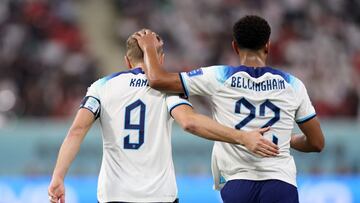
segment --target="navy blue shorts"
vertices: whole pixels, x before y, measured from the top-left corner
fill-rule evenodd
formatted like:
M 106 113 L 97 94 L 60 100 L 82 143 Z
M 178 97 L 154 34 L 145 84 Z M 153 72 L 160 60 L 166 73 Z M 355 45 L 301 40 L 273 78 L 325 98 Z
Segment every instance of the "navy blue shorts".
M 296 187 L 288 183 L 278 180 L 266 180 L 262 181 L 244 180 L 229 180 L 225 185 L 221 191 L 221 196 L 224 203 L 299 203 L 298 192 Z
M 179 199 L 177 199 L 173 202 L 171 203 L 179 203 Z M 127 203 L 125 202 L 106 202 L 109 203 Z M 98 203 L 99 203 L 99 202 L 98 201 Z

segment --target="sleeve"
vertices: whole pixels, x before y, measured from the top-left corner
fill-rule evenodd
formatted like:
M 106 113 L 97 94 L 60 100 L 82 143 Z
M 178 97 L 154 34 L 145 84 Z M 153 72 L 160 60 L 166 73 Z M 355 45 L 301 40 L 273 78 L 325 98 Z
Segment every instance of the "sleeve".
M 205 67 L 193 70 L 189 72 L 183 72 L 179 73 L 181 82 L 186 96 L 193 95 L 210 95 L 214 94 L 217 90 L 218 86 L 219 87 L 217 78 L 217 74 L 218 70 L 223 66 L 213 66 L 209 67 Z
M 98 118 L 100 115 L 101 106 L 99 90 L 100 86 L 100 82 L 98 81 L 96 81 L 88 88 L 86 96 L 85 96 L 80 105 L 80 108 L 83 108 L 88 110 L 94 114 L 95 118 Z
M 303 123 L 315 117 L 316 115 L 315 109 L 314 108 L 311 102 L 306 89 L 303 83 L 301 82 L 300 81 L 300 86 L 297 97 L 299 98 L 300 103 L 295 115 L 295 121 L 299 124 Z
M 192 107 L 192 104 L 186 99 L 182 96 L 180 95 L 170 94 L 166 96 L 166 102 L 168 110 L 168 111 L 172 117 L 172 115 L 171 114 L 172 110 L 181 105 L 187 105 Z

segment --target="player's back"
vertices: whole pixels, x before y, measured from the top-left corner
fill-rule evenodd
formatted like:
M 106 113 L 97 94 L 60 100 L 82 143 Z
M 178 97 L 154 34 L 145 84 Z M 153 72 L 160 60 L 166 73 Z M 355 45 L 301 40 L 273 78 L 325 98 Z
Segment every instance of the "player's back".
M 99 116 L 102 129 L 103 143 L 103 157 L 98 184 L 98 198 L 100 202 L 116 201 L 137 202 L 149 202 L 153 201 L 170 202 L 174 201 L 177 195 L 177 191 L 173 166 L 171 151 L 171 137 L 170 137 L 172 121 L 168 112 L 169 102 L 165 94 L 150 88 L 144 73 L 140 68 L 136 68 L 129 71 L 117 73 L 98 80 L 89 88 L 87 96 L 92 96 L 100 100 L 101 108 Z
M 267 126 L 271 126 L 271 130 L 263 135 L 280 147 L 280 154 L 272 158 L 262 158 L 255 155 L 248 150 L 243 146 L 219 142 L 215 142 L 213 150 L 213 158 L 212 162 L 213 172 L 215 176 L 215 185 L 218 189 L 218 184 L 222 176 L 226 181 L 236 179 L 262 180 L 273 179 L 278 179 L 296 185 L 296 169 L 294 161 L 290 153 L 290 140 L 293 127 L 294 121 L 301 122 L 313 117 L 315 113 L 307 94 L 304 86 L 300 80 L 289 74 L 279 70 L 269 67 L 263 67 L 257 68 L 242 66 L 235 67 L 229 66 L 214 66 L 200 69 L 181 75 L 188 92 L 195 94 L 205 94 L 209 95 L 212 106 L 214 118 L 219 122 L 228 126 L 244 130 L 253 130 Z

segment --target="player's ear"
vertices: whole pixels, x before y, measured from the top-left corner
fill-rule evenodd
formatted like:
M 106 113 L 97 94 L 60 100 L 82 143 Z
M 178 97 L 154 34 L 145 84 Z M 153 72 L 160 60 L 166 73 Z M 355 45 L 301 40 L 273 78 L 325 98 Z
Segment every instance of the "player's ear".
M 159 58 L 159 62 L 162 66 L 164 64 L 165 56 L 164 52 L 163 54 L 162 52 Z
M 126 64 L 129 69 L 133 68 L 132 67 L 130 60 L 128 57 L 128 56 L 125 55 L 124 58 Z
M 232 47 L 234 51 L 238 56 L 239 54 L 239 48 L 235 41 L 233 39 L 232 43 Z
M 264 50 L 265 54 L 268 54 L 270 49 L 270 41 L 268 41 L 265 45 L 265 46 Z

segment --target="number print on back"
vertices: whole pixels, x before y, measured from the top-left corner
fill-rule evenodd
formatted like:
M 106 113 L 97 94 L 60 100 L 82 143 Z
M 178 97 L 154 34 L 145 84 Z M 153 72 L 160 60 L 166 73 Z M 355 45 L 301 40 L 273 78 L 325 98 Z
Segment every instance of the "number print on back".
M 130 135 L 127 135 L 124 139 L 124 149 L 139 149 L 144 142 L 145 126 L 145 119 L 146 105 L 139 99 L 126 107 L 125 112 L 125 126 L 124 128 L 128 130 L 137 130 L 139 138 L 138 139 L 138 143 L 131 143 L 130 140 Z M 131 121 L 131 113 L 135 108 L 140 108 L 139 124 L 132 124 Z
M 240 129 L 246 125 L 253 120 L 256 116 L 256 107 L 247 100 L 244 98 L 242 98 L 236 102 L 235 107 L 235 113 L 241 114 L 241 106 L 243 106 L 246 108 L 250 111 L 249 115 L 246 117 L 236 125 L 235 126 L 236 129 Z M 280 120 L 280 108 L 273 104 L 270 100 L 267 100 L 261 104 L 259 108 L 260 108 L 259 116 L 261 116 L 261 117 L 265 116 L 265 112 L 266 108 L 268 108 L 274 112 L 274 116 L 265 124 L 260 128 L 271 126 Z M 273 143 L 277 144 L 278 143 L 278 139 L 274 134 L 273 136 Z

